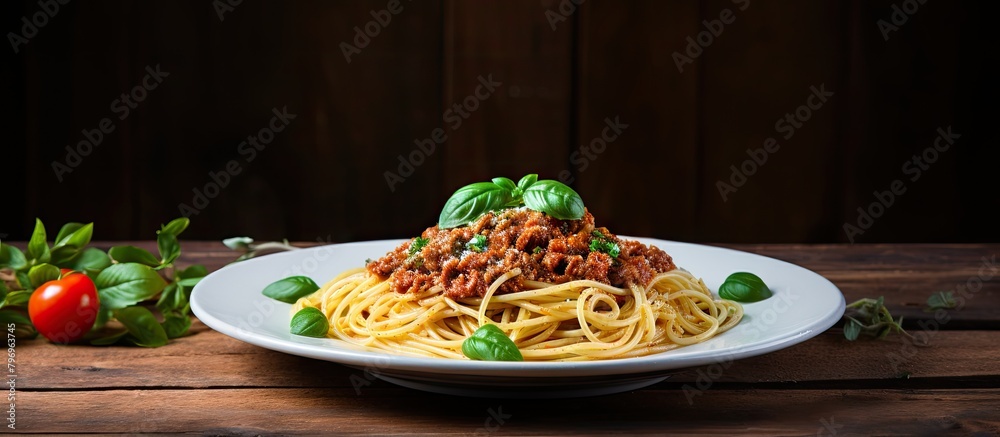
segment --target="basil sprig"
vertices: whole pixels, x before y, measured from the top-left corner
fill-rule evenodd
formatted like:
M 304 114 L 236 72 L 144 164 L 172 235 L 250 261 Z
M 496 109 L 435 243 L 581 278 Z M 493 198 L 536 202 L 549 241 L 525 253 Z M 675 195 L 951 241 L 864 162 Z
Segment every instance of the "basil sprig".
M 722 298 L 739 302 L 757 302 L 771 297 L 772 293 L 763 280 L 754 274 L 745 272 L 738 272 L 730 275 L 719 288 L 719 294 Z
M 487 324 L 477 329 L 472 336 L 463 341 L 462 348 L 463 354 L 467 357 L 474 360 L 495 361 L 523 361 L 523 357 L 515 343 L 508 337 L 504 333 L 500 328 L 493 324 Z
M 542 212 L 561 220 L 577 220 L 583 217 L 585 210 L 582 199 L 573 189 L 555 180 L 537 180 L 537 174 L 529 174 L 521 179 L 516 185 L 508 178 L 497 177 L 490 182 L 479 182 L 458 189 L 447 201 L 440 215 L 438 224 L 441 229 L 446 229 L 468 225 L 484 213 L 524 205 L 533 210 Z

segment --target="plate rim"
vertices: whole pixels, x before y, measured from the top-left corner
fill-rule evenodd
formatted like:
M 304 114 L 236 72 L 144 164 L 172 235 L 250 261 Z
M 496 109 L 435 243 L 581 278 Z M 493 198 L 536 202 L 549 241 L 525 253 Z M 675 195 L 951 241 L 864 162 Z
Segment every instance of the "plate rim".
M 686 246 L 691 249 L 726 252 L 763 258 L 770 262 L 806 272 L 839 296 L 839 304 L 797 332 L 789 332 L 773 337 L 766 337 L 762 342 L 723 348 L 717 351 L 700 351 L 691 356 L 683 354 L 684 348 L 641 357 L 577 362 L 506 362 L 459 360 L 399 355 L 372 349 L 368 350 L 336 339 L 305 339 L 291 341 L 275 337 L 266 332 L 256 333 L 220 319 L 203 307 L 203 300 L 211 283 L 232 266 L 252 266 L 258 263 L 276 263 L 285 258 L 291 258 L 338 246 L 385 245 L 398 245 L 408 239 L 389 239 L 349 242 L 315 246 L 294 251 L 272 254 L 227 265 L 211 273 L 193 289 L 190 300 L 192 312 L 207 326 L 225 335 L 256 346 L 289 354 L 338 363 L 354 367 L 373 368 L 391 375 L 391 370 L 431 374 L 456 374 L 497 378 L 545 378 L 635 374 L 653 372 L 668 372 L 679 369 L 753 357 L 789 347 L 812 338 L 827 330 L 842 318 L 846 303 L 843 292 L 827 278 L 811 270 L 793 263 L 764 255 L 724 247 L 651 238 L 619 235 L 619 237 L 659 246 Z M 290 305 L 275 301 L 275 305 Z

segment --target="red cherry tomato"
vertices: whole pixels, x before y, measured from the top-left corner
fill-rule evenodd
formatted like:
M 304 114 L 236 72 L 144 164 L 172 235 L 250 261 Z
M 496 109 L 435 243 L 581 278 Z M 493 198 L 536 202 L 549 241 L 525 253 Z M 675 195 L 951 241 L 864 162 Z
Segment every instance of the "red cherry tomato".
M 83 337 L 91 328 L 97 318 L 99 303 L 95 284 L 88 276 L 78 273 L 70 273 L 61 279 L 50 281 L 37 288 L 30 298 L 28 308 L 29 316 L 37 331 L 50 340 L 57 343 L 70 343 Z

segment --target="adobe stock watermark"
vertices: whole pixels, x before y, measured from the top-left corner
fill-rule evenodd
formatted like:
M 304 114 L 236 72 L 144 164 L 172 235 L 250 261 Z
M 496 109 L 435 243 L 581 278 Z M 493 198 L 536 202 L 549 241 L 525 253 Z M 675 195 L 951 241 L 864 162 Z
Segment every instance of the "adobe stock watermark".
M 192 189 L 193 196 L 190 205 L 183 203 L 178 204 L 179 213 L 185 217 L 197 215 L 207 207 L 236 176 L 242 173 L 243 169 L 239 161 L 232 159 L 218 172 L 209 171 L 208 175 L 209 181 L 202 187 L 196 187 Z M 276 106 L 272 111 L 273 115 L 267 125 L 254 134 L 248 135 L 246 139 L 237 145 L 237 151 L 246 163 L 252 163 L 257 157 L 274 139 L 277 133 L 281 132 L 298 116 L 288 112 L 287 105 L 279 110 Z
M 478 84 L 473 93 L 461 100 L 461 104 L 455 103 L 441 115 L 445 126 L 433 129 L 427 138 L 414 140 L 415 147 L 405 156 L 397 155 L 398 164 L 395 172 L 386 169 L 383 175 L 390 191 L 394 192 L 397 184 L 403 183 L 409 177 L 437 150 L 437 146 L 443 144 L 448 138 L 446 127 L 451 132 L 457 131 L 470 116 L 478 110 L 481 104 L 492 96 L 503 83 L 493 80 L 491 73 L 486 76 L 478 76 Z
M 899 31 L 901 27 L 907 23 L 910 17 L 918 12 L 921 5 L 925 4 L 928 0 L 904 0 L 901 4 L 902 6 L 895 4 L 891 6 L 892 12 L 890 13 L 889 20 L 879 19 L 876 23 L 886 43 L 890 37 L 890 32 Z
M 349 377 L 349 381 L 359 397 L 362 393 L 362 388 L 369 386 L 377 379 L 383 369 L 387 368 L 390 362 L 389 357 L 379 357 L 375 358 L 366 358 L 364 367 L 360 375 L 352 373 Z
M 21 24 L 20 33 L 8 32 L 7 36 L 10 43 L 15 54 L 19 53 L 20 47 L 29 43 L 31 39 L 38 35 L 39 31 L 47 25 L 51 19 L 53 19 L 60 10 L 60 6 L 68 4 L 71 0 L 39 0 L 38 3 L 40 10 L 31 15 L 30 19 L 26 16 L 21 17 Z
M 797 294 L 787 291 L 780 291 L 775 293 L 766 301 L 754 305 L 770 302 L 768 308 L 761 312 L 759 316 L 749 320 L 743 320 L 736 328 L 746 329 L 750 343 L 757 340 L 772 326 L 777 323 L 781 315 L 788 312 L 801 297 Z M 693 384 L 683 384 L 682 390 L 689 405 L 693 406 L 695 398 L 702 395 L 713 386 L 715 382 L 722 378 L 727 370 L 732 366 L 735 355 L 741 351 L 738 349 L 716 358 L 715 363 L 696 369 L 696 378 Z
M 65 149 L 67 153 L 63 162 L 52 161 L 51 166 L 58 181 L 63 182 L 65 174 L 71 173 L 82 164 L 83 160 L 101 145 L 106 136 L 115 131 L 117 123 L 125 120 L 139 104 L 146 100 L 150 92 L 158 88 L 170 73 L 161 70 L 159 63 L 155 67 L 145 66 L 146 74 L 141 81 L 128 92 L 124 92 L 109 104 L 109 110 L 117 115 L 117 122 L 111 118 L 105 117 L 98 121 L 96 128 L 81 130 L 84 139 L 80 141 L 74 146 L 67 145 Z
M 589 143 L 582 145 L 575 151 L 570 154 L 569 159 L 570 163 L 575 165 L 578 173 L 582 173 L 588 169 L 592 161 L 596 160 L 607 148 L 607 146 L 617 140 L 630 125 L 620 122 L 620 116 L 615 115 L 613 121 L 609 116 L 604 119 L 604 127 L 601 132 L 601 135 L 593 138 Z M 570 184 L 574 182 L 575 178 L 569 170 L 563 170 L 558 174 L 558 179 L 565 184 Z
M 729 195 L 735 193 L 762 167 L 766 164 L 771 154 L 778 152 L 781 146 L 774 137 L 768 137 L 763 142 L 762 147 L 754 149 L 747 149 L 746 153 L 749 158 L 743 161 L 738 168 L 735 164 L 730 165 L 731 174 L 727 183 L 721 179 L 716 182 L 716 186 L 724 203 L 728 200 Z M 797 130 L 803 127 L 805 122 L 809 121 L 815 112 L 821 109 L 834 94 L 832 91 L 825 91 L 825 82 L 817 86 L 810 86 L 810 92 L 804 104 L 797 107 L 793 112 L 787 113 L 782 117 L 777 119 L 774 125 L 776 132 L 784 134 L 782 138 L 787 141 L 793 137 Z
M 912 334 L 912 339 L 904 336 L 898 351 L 886 353 L 886 357 L 890 363 L 894 373 L 900 374 L 902 365 L 906 364 L 916 356 L 918 352 L 917 346 L 927 346 L 931 344 L 933 338 L 937 335 L 941 328 L 952 320 L 950 311 L 960 311 L 982 290 L 984 283 L 993 279 L 1000 271 L 1000 266 L 997 265 L 996 254 L 992 254 L 989 258 L 983 255 L 977 274 L 968 278 L 964 282 L 957 285 L 950 291 L 955 298 L 955 307 L 950 310 L 942 308 L 934 310 L 932 319 L 917 321 L 920 330 Z
M 373 9 L 369 12 L 373 19 L 362 26 L 354 26 L 355 34 L 353 40 L 353 45 L 345 41 L 341 42 L 339 46 L 348 64 L 352 62 L 351 56 L 358 54 L 371 43 L 372 39 L 377 37 L 384 29 L 388 27 L 392 20 L 394 15 L 400 14 L 404 8 L 400 0 L 389 0 L 385 8 L 377 11 Z
M 817 430 L 816 435 L 818 437 L 822 437 L 829 436 L 831 437 L 839 435 L 838 429 L 843 428 L 844 425 L 835 423 L 835 418 L 832 416 L 828 418 L 820 418 L 820 425 Z
M 732 24 L 736 19 L 736 14 L 732 9 L 726 8 L 719 13 L 718 19 L 708 20 L 703 20 L 702 23 L 705 29 L 696 34 L 694 37 L 690 36 L 686 38 L 687 44 L 683 54 L 677 51 L 673 52 L 672 57 L 679 72 L 683 73 L 685 64 L 691 64 L 704 53 L 704 50 L 723 34 L 726 25 Z M 731 0 L 732 3 L 739 5 L 738 11 L 745 11 L 750 5 L 750 0 Z
M 333 256 L 334 250 L 329 244 L 333 242 L 330 234 L 325 238 L 317 237 L 316 242 L 325 244 L 322 248 L 314 249 L 310 256 L 298 263 L 291 265 L 278 276 L 283 278 L 291 276 L 308 276 L 318 270 L 320 265 Z M 237 330 L 242 334 L 252 333 L 255 329 L 261 326 L 275 314 L 277 301 L 258 293 L 252 303 L 254 309 L 246 314 L 237 324 Z
M 902 196 L 908 188 L 904 179 L 896 179 L 889 183 L 888 189 L 881 192 L 877 190 L 873 192 L 874 200 L 866 208 L 857 207 L 858 216 L 854 223 L 848 222 L 843 223 L 843 229 L 850 243 L 854 244 L 856 236 L 862 235 L 874 225 L 876 219 L 880 218 L 895 202 L 897 197 Z M 914 155 L 902 164 L 901 170 L 904 175 L 911 175 L 908 179 L 911 184 L 921 178 L 925 171 L 929 170 L 930 166 L 939 160 L 941 154 L 948 151 L 962 135 L 952 132 L 952 125 L 945 128 L 939 127 L 932 146 L 928 146 L 918 155 Z
M 513 415 L 504 413 L 502 404 L 495 409 L 491 407 L 487 409 L 483 427 L 477 429 L 474 435 L 479 436 L 486 436 L 499 431 L 500 429 Z
M 225 18 L 225 14 L 234 11 L 236 7 L 242 4 L 243 0 L 214 0 L 212 4 L 220 22 L 224 22 Z
M 555 9 L 547 9 L 544 14 L 546 19 L 551 27 L 552 31 L 556 31 L 558 24 L 565 21 L 577 11 L 579 6 L 583 4 L 587 0 L 561 0 Z

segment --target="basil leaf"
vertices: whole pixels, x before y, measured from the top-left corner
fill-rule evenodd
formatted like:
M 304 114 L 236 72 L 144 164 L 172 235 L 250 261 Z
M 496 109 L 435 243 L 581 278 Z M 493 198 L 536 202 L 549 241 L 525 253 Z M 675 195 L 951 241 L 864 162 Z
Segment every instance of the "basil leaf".
M 320 338 L 325 337 L 329 330 L 329 322 L 325 315 L 318 309 L 313 307 L 306 307 L 296 313 L 292 318 L 290 322 L 290 330 L 292 334 Z
M 739 302 L 757 302 L 771 297 L 772 293 L 763 281 L 757 276 L 751 273 L 743 272 L 738 272 L 730 275 L 719 288 L 719 294 L 722 298 Z
M 85 225 L 77 223 L 70 223 L 62 227 L 51 251 L 51 263 L 56 264 L 64 263 L 75 256 L 83 248 L 90 243 L 93 232 L 93 222 Z
M 573 189 L 555 180 L 542 180 L 534 183 L 524 190 L 523 200 L 526 206 L 531 209 L 542 212 L 561 220 L 577 220 L 582 218 L 585 212 L 583 201 Z
M 496 361 L 523 361 L 523 357 L 515 343 L 508 337 L 503 332 L 500 328 L 493 324 L 486 324 L 476 330 L 474 334 L 463 341 L 462 347 L 462 351 L 465 356 L 473 360 Z
M 178 258 L 181 252 L 179 243 L 175 234 L 165 232 L 161 232 L 157 237 L 157 242 L 158 248 L 161 258 L 161 265 L 166 265 L 170 264 Z
M 97 276 L 95 283 L 98 289 L 98 294 L 102 307 L 110 309 L 117 309 L 126 307 L 150 298 L 164 289 L 167 284 L 154 269 L 144 265 L 135 263 L 114 264 L 105 269 Z
M 3 280 L 0 280 L 0 308 L 2 308 L 6 303 L 6 299 L 9 292 L 9 290 L 6 286 Z
M 93 231 L 93 223 L 89 223 L 85 225 L 77 223 L 69 223 L 61 229 L 55 243 L 55 248 L 67 246 L 73 247 L 79 249 L 84 247 L 91 242 Z
M 195 278 L 190 278 L 182 279 L 178 281 L 178 284 L 185 287 L 193 287 L 199 283 L 205 277 L 197 277 Z
M 165 315 L 164 321 L 161 324 L 168 338 L 172 339 L 181 337 L 186 334 L 192 323 L 191 318 L 187 315 L 181 315 L 169 313 Z
M 178 307 L 175 304 L 177 298 L 177 294 L 183 295 L 177 283 L 171 283 L 166 286 L 161 293 L 159 298 L 155 305 L 157 309 L 164 313 L 165 313 Z
M 8 293 L 6 297 L 4 306 L 26 306 L 30 299 L 32 292 L 25 290 L 19 290 L 17 291 L 13 291 Z
M 46 240 L 46 232 L 43 224 L 40 219 L 36 219 L 36 224 L 34 230 L 27 246 L 29 258 L 41 262 L 48 262 L 50 259 L 50 250 Z
M 228 238 L 223 240 L 223 244 L 229 248 L 233 250 L 250 250 L 250 244 L 254 242 L 253 238 L 247 237 L 234 237 L 232 238 Z
M 108 255 L 113 259 L 119 263 L 138 263 L 153 267 L 159 266 L 160 262 L 156 257 L 147 250 L 133 246 L 115 246 L 108 251 Z
M 81 223 L 71 222 L 65 224 L 60 230 L 57 234 L 55 241 L 57 245 L 62 241 L 85 225 Z
M 182 217 L 182 218 L 175 219 L 168 223 L 167 225 L 161 226 L 161 230 L 157 234 L 170 234 L 174 236 L 178 236 L 189 226 L 190 222 L 189 218 Z
M 452 228 L 467 225 L 486 212 L 503 208 L 513 199 L 511 191 L 491 182 L 481 182 L 462 187 L 453 194 L 446 203 L 439 217 L 438 225 L 442 229 Z
M 300 298 L 308 295 L 318 290 L 319 286 L 311 279 L 305 276 L 292 276 L 275 282 L 267 286 L 262 292 L 265 296 L 287 303 L 294 303 Z
M 532 185 L 537 182 L 538 178 L 538 174 L 529 174 L 520 179 L 521 180 L 517 183 L 517 187 L 521 189 L 522 191 L 525 190 Z
M 53 280 L 59 279 L 61 273 L 58 267 L 47 263 L 45 264 L 41 264 L 34 266 L 29 270 L 28 275 L 30 281 L 32 285 L 32 287 L 37 288 L 46 283 Z
M 99 249 L 91 247 L 86 249 L 67 261 L 57 265 L 60 267 L 69 268 L 75 271 L 86 273 L 93 278 L 99 273 L 111 265 L 111 260 L 105 252 Z
M 0 310 L 0 323 L 6 330 L 9 323 L 15 323 L 15 330 L 14 334 L 16 338 L 32 338 L 38 335 L 28 316 L 21 312 L 8 309 Z
M 512 191 L 517 187 L 511 179 L 503 177 L 492 178 L 492 182 L 496 185 L 507 190 Z
M 30 279 L 27 272 L 22 270 L 23 271 L 16 271 L 15 276 L 18 284 L 21 288 L 29 291 L 33 291 L 35 287 L 32 287 Z
M 163 328 L 157 321 L 153 313 L 144 307 L 138 306 L 130 306 L 114 311 L 114 315 L 117 320 L 125 326 L 129 334 L 128 340 L 139 346 L 148 347 L 158 347 L 167 344 L 168 340 L 167 335 Z
M 113 316 L 113 310 L 107 309 L 102 307 L 98 309 L 97 317 L 94 324 L 91 329 L 92 332 L 101 328 L 109 322 Z
M 6 244 L 0 244 L 0 268 L 8 267 L 14 270 L 19 270 L 27 266 L 27 260 L 23 252 L 19 248 Z
M 857 339 L 862 329 L 862 325 L 856 320 L 851 317 L 844 327 L 844 333 L 846 340 L 853 341 Z
M 126 328 L 125 330 L 113 331 L 110 333 L 90 340 L 90 345 L 100 346 L 111 345 L 116 343 L 122 338 L 130 332 Z
M 201 278 L 206 277 L 208 273 L 206 267 L 199 265 L 193 265 L 185 269 L 180 270 L 175 273 L 177 277 L 182 279 L 197 278 Z

